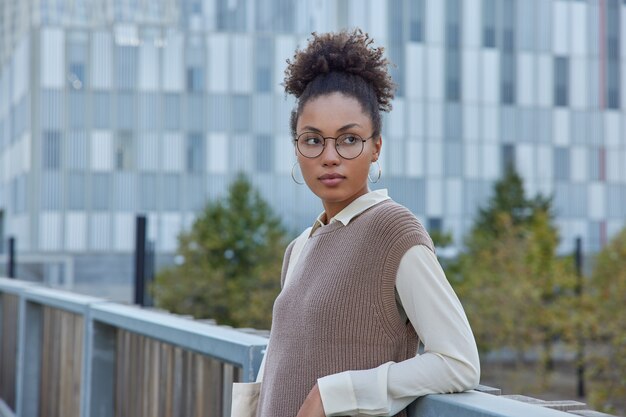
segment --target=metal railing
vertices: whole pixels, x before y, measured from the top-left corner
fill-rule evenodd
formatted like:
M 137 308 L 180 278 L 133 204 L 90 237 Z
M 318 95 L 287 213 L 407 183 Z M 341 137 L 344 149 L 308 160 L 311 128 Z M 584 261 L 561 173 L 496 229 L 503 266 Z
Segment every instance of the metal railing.
M 230 402 L 232 381 L 254 381 L 267 342 L 266 338 L 165 313 L 109 302 L 102 299 L 69 293 L 15 280 L 0 278 L 0 415 L 27 417 L 50 416 L 75 417 L 97 417 L 157 415 L 152 411 L 166 409 L 165 415 L 180 416 L 191 415 L 229 416 Z
M 254 381 L 267 342 L 266 338 L 165 313 L 109 302 L 102 299 L 69 293 L 11 279 L 0 278 L 0 417 L 56 417 L 229 416 L 232 381 Z M 580 415 L 601 415 L 584 410 L 584 404 L 574 402 L 546 403 L 540 406 L 481 392 L 474 391 L 458 394 L 431 395 L 420 398 L 409 407 L 409 417 L 451 416 L 478 417 L 564 417 L 573 415 L 558 410 L 567 410 Z

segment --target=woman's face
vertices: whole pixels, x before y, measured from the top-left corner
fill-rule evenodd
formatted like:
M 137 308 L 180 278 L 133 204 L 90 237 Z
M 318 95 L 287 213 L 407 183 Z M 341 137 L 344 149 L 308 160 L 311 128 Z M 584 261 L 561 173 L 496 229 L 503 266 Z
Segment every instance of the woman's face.
M 306 158 L 296 149 L 297 157 L 306 185 L 322 200 L 328 220 L 357 198 L 368 192 L 368 175 L 370 164 L 378 159 L 383 140 L 379 137 L 367 140 L 360 155 L 353 159 L 344 159 L 336 151 L 335 140 L 327 139 L 325 147 L 320 155 L 314 158 Z M 304 105 L 297 121 L 296 130 L 297 136 L 305 132 L 314 132 L 326 137 L 337 137 L 346 133 L 351 133 L 366 139 L 372 137 L 372 123 L 368 114 L 364 113 L 361 104 L 354 98 L 338 93 L 333 93 L 314 98 Z

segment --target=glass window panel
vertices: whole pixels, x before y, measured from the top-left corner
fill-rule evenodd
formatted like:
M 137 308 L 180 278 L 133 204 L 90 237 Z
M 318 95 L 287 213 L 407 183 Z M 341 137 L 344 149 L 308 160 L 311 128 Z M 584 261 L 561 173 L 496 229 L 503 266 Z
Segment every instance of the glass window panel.
M 42 129 L 61 129 L 63 126 L 63 118 L 65 106 L 63 104 L 63 95 L 61 90 L 43 89 L 41 96 L 41 105 L 40 112 Z
M 202 134 L 190 134 L 187 136 L 186 159 L 186 170 L 190 173 L 200 173 L 204 171 L 205 167 L 205 141 Z
M 69 109 L 69 128 L 84 128 L 86 125 L 86 95 L 82 92 L 70 91 L 68 95 Z
M 444 133 L 446 141 L 452 141 L 456 142 L 461 141 L 463 129 L 462 107 L 458 104 L 448 104 L 445 108 L 445 116 Z
M 117 125 L 119 129 L 133 130 L 135 120 L 135 116 L 134 95 L 131 93 L 119 93 L 117 99 Z
M 42 185 L 42 194 L 41 205 L 43 210 L 62 210 L 63 192 L 61 177 L 60 173 L 56 172 L 50 172 L 41 177 Z
M 187 115 L 187 129 L 193 131 L 204 131 L 204 122 L 205 108 L 204 95 L 195 93 L 191 94 L 187 97 L 186 117 Z
M 558 147 L 554 149 L 554 179 L 559 180 L 568 181 L 570 178 L 570 158 L 569 149 L 565 148 Z
M 139 104 L 138 108 L 139 114 L 139 128 L 143 130 L 159 130 L 160 126 L 160 94 L 156 93 L 141 93 L 139 96 Z
M 425 0 L 412 0 L 408 2 L 409 12 L 409 37 L 410 41 L 417 42 L 423 42 L 424 38 L 425 6 Z
M 197 211 L 202 209 L 205 203 L 206 199 L 206 193 L 203 181 L 203 176 L 199 175 L 191 175 L 187 177 L 186 186 L 186 192 L 187 196 L 186 201 L 186 208 L 189 210 Z
M 233 2 L 232 0 L 216 0 L 216 10 L 217 28 L 221 31 L 245 31 L 247 18 L 247 8 L 248 2 L 240 1 Z
M 136 80 L 138 69 L 138 48 L 134 46 L 116 46 L 116 75 L 117 85 L 120 90 L 131 90 L 135 88 L 137 84 Z
M 459 143 L 448 143 L 445 145 L 444 164 L 444 172 L 446 177 L 457 177 L 462 176 L 463 170 L 463 158 L 462 145 Z
M 136 202 L 137 198 L 136 180 L 137 178 L 134 174 L 128 173 L 116 173 L 113 178 L 114 183 L 113 192 L 115 209 L 127 211 L 136 210 L 137 206 Z
M 501 169 L 502 175 L 509 168 L 516 169 L 516 150 L 515 145 L 510 144 L 506 144 L 501 146 Z
M 44 131 L 42 135 L 42 169 L 50 171 L 59 170 L 61 166 L 61 133 L 57 131 Z
M 496 47 L 496 4 L 495 0 L 483 0 L 482 5 L 483 29 L 483 36 L 482 43 L 483 47 L 492 48 Z
M 98 211 L 105 210 L 109 210 L 111 198 L 111 178 L 109 174 L 103 174 L 99 173 L 92 175 L 91 188 L 91 197 L 92 209 Z
M 181 100 L 180 95 L 176 94 L 165 94 L 164 99 L 164 112 L 165 128 L 169 130 L 179 130 L 181 125 L 180 118 L 181 120 Z
M 156 174 L 142 174 L 140 177 L 140 192 L 141 208 L 144 210 L 157 210 L 157 178 Z
M 160 193 L 162 196 L 162 209 L 169 211 L 176 211 L 180 209 L 180 191 L 181 187 L 180 180 L 180 176 L 176 174 L 164 174 L 163 177 L 163 187 Z
M 68 208 L 71 210 L 81 210 L 85 209 L 85 195 L 86 191 L 85 182 L 85 175 L 80 173 L 73 173 L 68 175 L 68 182 L 69 186 L 68 191 Z
M 255 40 L 256 62 L 257 67 L 256 74 L 256 92 L 272 92 L 272 76 L 273 72 L 274 50 L 273 39 L 266 37 L 260 37 Z
M 109 129 L 112 127 L 111 118 L 111 109 L 110 94 L 107 92 L 94 92 L 92 96 L 93 100 L 93 126 L 98 129 Z
M 613 109 L 620 109 L 620 60 L 609 60 L 607 67 L 607 107 Z
M 115 166 L 116 170 L 131 170 L 134 166 L 134 139 L 132 133 L 127 131 L 121 131 L 116 135 L 114 148 Z
M 204 91 L 205 87 L 205 72 L 203 68 L 197 67 L 188 67 L 186 72 L 187 82 L 186 84 L 188 92 L 200 92 Z
M 260 172 L 272 172 L 274 165 L 274 138 L 269 135 L 260 135 L 256 137 L 256 150 L 255 154 L 256 158 L 256 170 Z
M 501 104 L 514 104 L 516 99 L 516 70 L 517 64 L 515 55 L 508 53 L 502 53 L 501 58 Z
M 232 114 L 236 115 L 235 122 L 233 125 L 233 130 L 236 132 L 246 132 L 250 130 L 251 118 L 251 101 L 250 96 L 244 95 L 234 95 L 232 98 L 232 102 L 233 106 L 232 110 Z
M 82 131 L 83 132 L 69 132 L 66 137 L 66 153 L 65 151 L 66 159 L 66 165 L 69 170 L 85 170 L 87 166 L 88 152 L 87 153 L 88 147 L 87 148 L 88 140 L 86 132 Z
M 554 66 L 554 104 L 557 106 L 567 107 L 569 103 L 569 58 L 565 57 L 555 57 Z

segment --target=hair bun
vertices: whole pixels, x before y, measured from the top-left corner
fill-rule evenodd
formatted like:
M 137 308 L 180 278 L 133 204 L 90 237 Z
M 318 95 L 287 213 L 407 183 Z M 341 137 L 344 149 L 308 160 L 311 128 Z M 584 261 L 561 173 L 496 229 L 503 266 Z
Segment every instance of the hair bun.
M 379 109 L 388 112 L 391 108 L 391 101 L 394 97 L 395 85 L 387 70 L 390 63 L 383 55 L 384 47 L 373 47 L 373 41 L 368 34 L 358 29 L 351 31 L 344 30 L 337 33 L 326 33 L 320 35 L 314 32 L 309 39 L 307 47 L 303 50 L 296 50 L 292 60 L 288 59 L 285 74 L 284 87 L 286 92 L 294 95 L 297 99 L 301 96 L 309 83 L 320 75 L 335 72 L 342 72 L 356 75 L 362 78 L 372 86 L 377 97 Z

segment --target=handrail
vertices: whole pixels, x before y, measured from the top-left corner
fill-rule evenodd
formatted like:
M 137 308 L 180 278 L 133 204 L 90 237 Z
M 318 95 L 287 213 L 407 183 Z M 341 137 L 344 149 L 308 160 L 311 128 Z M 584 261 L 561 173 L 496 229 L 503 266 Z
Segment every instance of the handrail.
M 0 278 L 0 342 L 5 336 L 3 324 L 5 294 L 17 298 L 17 364 L 14 377 L 15 389 L 15 410 L 11 409 L 0 397 L 0 417 L 39 417 L 42 398 L 40 391 L 42 372 L 42 363 L 47 357 L 43 350 L 44 322 L 51 323 L 50 311 L 58 311 L 57 315 L 72 313 L 71 323 L 74 327 L 75 345 L 80 344 L 82 359 L 79 371 L 80 404 L 73 415 L 87 417 L 111 416 L 115 414 L 116 388 L 116 360 L 130 360 L 125 357 L 116 359 L 116 346 L 120 334 L 137 335 L 155 343 L 162 343 L 242 368 L 240 380 L 247 382 L 255 380 L 267 342 L 267 338 L 189 319 L 168 313 L 115 303 L 103 299 L 46 288 L 36 284 L 10 279 Z M 409 407 L 409 417 L 457 416 L 472 417 L 565 417 L 573 415 L 553 408 L 554 404 L 546 403 L 542 406 L 475 391 L 465 393 L 430 395 L 420 398 Z M 219 385 L 218 406 L 211 415 L 226 417 L 230 414 L 230 386 L 234 376 L 232 372 Z M 584 415 L 586 407 L 582 403 L 570 402 L 565 409 Z M 15 309 L 16 301 L 12 298 L 11 309 Z M 67 364 L 56 364 L 57 369 Z M 0 377 L 3 371 L 0 365 Z

